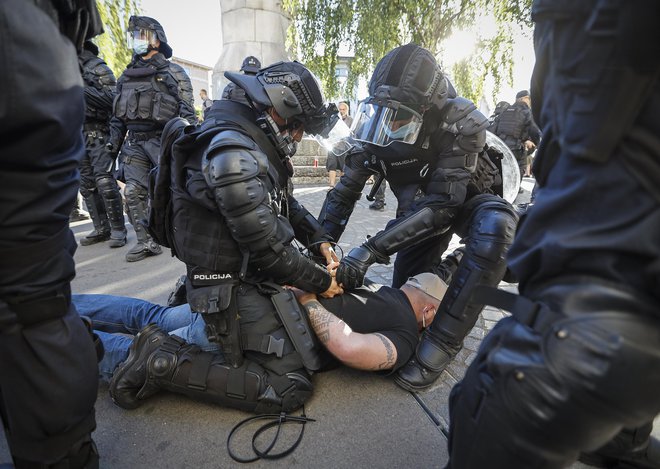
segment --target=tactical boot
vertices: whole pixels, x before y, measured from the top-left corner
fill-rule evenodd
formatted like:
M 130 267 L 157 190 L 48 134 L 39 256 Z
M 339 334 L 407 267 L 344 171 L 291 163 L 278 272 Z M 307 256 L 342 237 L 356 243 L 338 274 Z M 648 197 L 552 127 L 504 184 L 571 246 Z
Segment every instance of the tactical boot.
M 451 347 L 444 347 L 434 343 L 430 338 L 427 329 L 424 333 L 416 351 L 416 356 L 400 369 L 395 377 L 395 383 L 404 389 L 413 392 L 425 389 L 433 384 L 460 350 L 460 348 L 449 351 L 445 350 Z
M 110 239 L 110 231 L 99 231 L 95 229 L 80 239 L 80 246 L 87 246 L 106 241 Z
M 110 237 L 110 227 L 101 197 L 98 193 L 94 192 L 84 198 L 95 229 L 80 240 L 80 244 L 83 246 L 87 246 L 108 240 Z
M 621 451 L 616 451 L 609 445 L 592 453 L 584 453 L 580 455 L 579 461 L 587 465 L 592 466 L 611 469 L 631 469 L 635 468 L 646 469 L 656 469 L 660 468 L 660 441 L 652 437 L 640 447 L 623 452 Z
M 152 385 L 147 385 L 148 372 L 148 359 L 169 336 L 153 323 L 144 328 L 138 333 L 129 349 L 128 357 L 115 371 L 109 385 L 109 392 L 114 403 L 125 409 L 133 409 L 138 407 L 143 403 L 140 401 L 156 393 L 160 389 Z
M 125 226 L 121 195 L 115 179 L 109 176 L 105 176 L 97 179 L 97 186 L 104 203 L 107 216 L 111 229 L 109 247 L 116 248 L 124 246 L 127 241 L 127 231 Z
M 134 262 L 142 260 L 149 256 L 153 256 L 158 255 L 162 253 L 162 248 L 150 238 L 145 242 L 140 241 L 132 248 L 127 252 L 126 257 L 126 262 Z
M 369 205 L 369 209 L 381 211 L 384 211 L 386 205 L 384 201 L 380 200 L 376 200 L 371 204 Z

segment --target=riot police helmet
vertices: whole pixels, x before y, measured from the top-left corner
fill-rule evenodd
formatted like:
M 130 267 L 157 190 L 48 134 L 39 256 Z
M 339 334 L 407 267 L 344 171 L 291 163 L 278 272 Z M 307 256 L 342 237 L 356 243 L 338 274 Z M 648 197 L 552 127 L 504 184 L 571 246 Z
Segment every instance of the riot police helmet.
M 157 50 L 163 54 L 166 58 L 170 58 L 173 52 L 171 47 L 168 45 L 166 36 L 163 28 L 157 20 L 146 16 L 134 16 L 130 16 L 127 34 L 128 45 L 136 55 L 144 55 L 150 50 Z
M 261 69 L 256 75 L 243 74 L 231 72 L 224 72 L 227 78 L 245 91 L 246 96 L 254 107 L 263 113 L 266 119 L 270 122 L 266 111 L 272 108 L 285 123 L 283 127 L 279 124 L 277 129 L 273 129 L 279 144 L 281 139 L 302 129 L 307 133 L 321 139 L 329 138 L 343 132 L 347 136 L 350 130 L 339 117 L 339 113 L 335 104 L 326 104 L 324 98 L 319 81 L 314 74 L 298 61 L 286 62 L 282 61 Z
M 357 140 L 381 146 L 386 146 L 394 142 L 414 144 L 420 132 L 424 114 L 432 108 L 441 109 L 454 91 L 431 52 L 415 44 L 410 43 L 396 48 L 385 55 L 377 64 L 368 86 L 369 97 L 360 103 L 353 123 L 352 130 Z

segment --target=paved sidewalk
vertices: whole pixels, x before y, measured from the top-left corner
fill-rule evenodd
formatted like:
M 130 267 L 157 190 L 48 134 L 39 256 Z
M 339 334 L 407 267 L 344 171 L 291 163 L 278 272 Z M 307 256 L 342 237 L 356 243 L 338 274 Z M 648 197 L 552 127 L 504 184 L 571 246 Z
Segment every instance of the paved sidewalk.
M 317 421 L 308 423 L 300 446 L 290 455 L 280 460 L 255 462 L 250 467 L 287 468 L 442 468 L 447 460 L 445 432 L 448 420 L 447 399 L 452 386 L 462 377 L 467 366 L 474 357 L 482 338 L 506 313 L 488 306 L 465 342 L 464 348 L 434 386 L 427 391 L 414 395 L 397 387 L 390 378 L 344 368 L 314 376 L 315 393 L 305 407 L 307 416 Z M 127 411 L 115 406 L 109 398 L 106 384 L 100 386 L 96 408 L 98 427 L 94 436 L 100 451 L 102 468 L 224 468 L 242 466 L 229 457 L 226 446 L 227 437 L 233 426 L 251 414 L 192 401 L 184 397 L 166 393 L 153 397 L 137 410 Z M 73 283 L 73 293 L 100 293 L 133 296 L 164 304 L 176 280 L 186 268 L 165 249 L 162 255 L 135 263 L 125 263 L 124 254 L 135 242 L 134 232 L 129 227 L 129 244 L 115 251 L 102 244 L 79 248 L 76 254 L 77 276 Z M 359 201 L 340 245 L 345 252 L 382 228 L 394 215 L 396 201 L 388 189 L 386 211 L 380 212 L 368 210 L 369 203 L 364 197 Z M 296 197 L 314 214 L 318 214 L 327 189 L 323 187 L 303 187 L 296 190 Z M 367 275 L 376 282 L 388 284 L 391 279 L 391 266 L 374 265 Z M 252 432 L 241 433 L 233 448 L 244 457 L 249 457 Z M 78 239 L 91 229 L 91 222 L 78 222 L 71 225 Z M 299 426 L 284 426 L 283 443 L 293 441 L 297 436 Z M 0 464 L 10 461 L 5 441 L 0 437 Z M 526 178 L 521 201 L 528 199 L 533 180 Z M 515 285 L 503 284 L 504 288 L 515 289 Z M 453 240 L 450 250 L 458 244 L 458 239 Z M 576 463 L 573 468 L 587 467 Z

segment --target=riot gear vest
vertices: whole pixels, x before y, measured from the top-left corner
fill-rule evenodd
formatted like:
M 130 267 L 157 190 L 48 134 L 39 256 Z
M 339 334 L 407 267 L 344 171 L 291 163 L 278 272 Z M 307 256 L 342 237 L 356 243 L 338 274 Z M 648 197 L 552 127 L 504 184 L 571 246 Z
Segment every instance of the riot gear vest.
M 208 276 L 217 273 L 238 273 L 241 267 L 243 256 L 238 244 L 231 235 L 230 230 L 217 208 L 212 192 L 208 187 L 200 170 L 203 153 L 213 136 L 224 129 L 209 125 L 203 125 L 172 149 L 173 164 L 172 173 L 172 225 L 170 231 L 173 238 L 171 247 L 176 256 L 191 269 L 198 268 L 200 275 Z
M 204 124 L 177 140 L 171 149 L 172 179 L 172 225 L 170 229 L 172 248 L 175 255 L 191 269 L 195 269 L 200 274 L 199 279 L 203 284 L 205 279 L 209 279 L 211 284 L 215 283 L 212 277 L 219 273 L 238 273 L 241 269 L 244 257 L 240 247 L 231 235 L 230 228 L 218 210 L 212 191 L 208 186 L 200 169 L 203 155 L 212 139 L 220 132 L 234 130 L 248 138 L 247 132 L 235 123 L 222 120 L 222 111 L 213 109 Z M 272 203 L 277 205 L 277 211 L 284 216 L 288 214 L 287 199 L 286 168 L 281 162 L 277 166 L 272 160 L 269 166 L 268 191 L 271 196 Z M 164 148 L 164 154 L 171 150 Z
M 170 74 L 167 67 L 159 67 L 148 66 L 129 68 L 123 74 L 129 79 L 123 80 L 120 94 L 115 98 L 114 109 L 114 115 L 126 123 L 129 130 L 132 125 L 150 123 L 162 128 L 167 122 L 178 115 L 178 100 L 168 88 L 166 82 Z
M 523 108 L 524 104 L 512 104 L 497 117 L 496 132 L 495 132 L 508 146 L 520 147 L 522 144 L 522 139 L 525 129 L 525 109 Z

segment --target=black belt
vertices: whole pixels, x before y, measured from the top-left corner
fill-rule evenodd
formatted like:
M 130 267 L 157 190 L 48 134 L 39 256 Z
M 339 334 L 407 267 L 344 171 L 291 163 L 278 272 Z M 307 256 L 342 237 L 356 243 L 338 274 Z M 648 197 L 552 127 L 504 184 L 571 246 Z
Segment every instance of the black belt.
M 145 141 L 154 138 L 160 137 L 162 134 L 162 129 L 157 130 L 141 132 L 133 131 L 129 131 L 128 140 L 131 141 Z
M 525 297 L 498 289 L 490 286 L 478 285 L 475 289 L 473 297 L 477 302 L 497 307 L 510 312 L 517 321 L 540 333 L 545 332 L 556 321 L 558 314 L 553 311 L 544 304 L 532 301 Z

